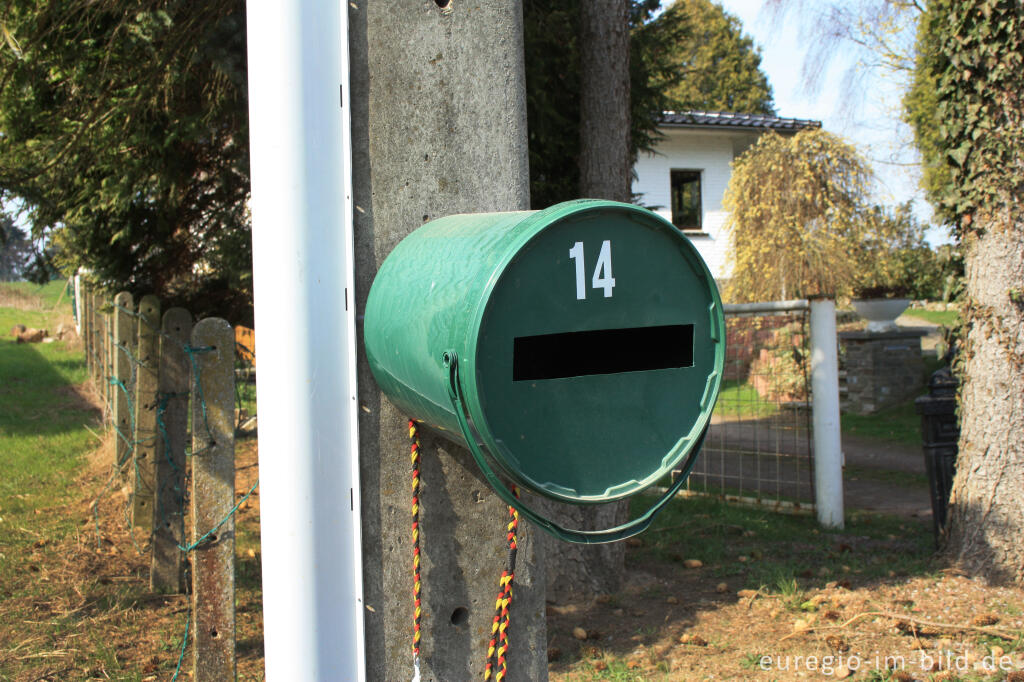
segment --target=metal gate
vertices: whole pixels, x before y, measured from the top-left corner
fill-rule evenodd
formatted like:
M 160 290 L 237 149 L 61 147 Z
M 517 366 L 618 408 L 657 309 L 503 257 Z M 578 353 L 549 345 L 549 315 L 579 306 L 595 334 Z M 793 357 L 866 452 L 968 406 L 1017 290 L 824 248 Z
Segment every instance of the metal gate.
M 687 488 L 689 494 L 711 494 L 732 501 L 766 506 L 783 511 L 810 511 L 815 508 L 810 368 L 809 304 L 806 300 L 726 305 L 727 351 L 723 386 L 701 454 L 690 476 Z

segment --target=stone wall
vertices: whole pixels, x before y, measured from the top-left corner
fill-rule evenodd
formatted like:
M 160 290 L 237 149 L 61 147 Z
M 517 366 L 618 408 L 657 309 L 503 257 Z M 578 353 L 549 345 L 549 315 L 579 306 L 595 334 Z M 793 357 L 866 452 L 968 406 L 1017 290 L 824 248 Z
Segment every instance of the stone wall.
M 839 334 L 843 367 L 846 377 L 847 390 L 843 406 L 844 411 L 859 414 L 872 414 L 886 407 L 900 403 L 920 394 L 924 386 L 924 364 L 921 347 L 922 331 L 898 331 L 879 333 L 857 332 L 844 332 Z

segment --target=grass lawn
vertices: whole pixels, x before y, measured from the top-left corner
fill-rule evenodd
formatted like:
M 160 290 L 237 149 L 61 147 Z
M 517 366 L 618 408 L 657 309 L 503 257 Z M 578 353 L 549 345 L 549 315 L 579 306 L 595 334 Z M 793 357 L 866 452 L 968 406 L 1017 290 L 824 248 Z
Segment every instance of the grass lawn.
M 766 400 L 760 396 L 755 388 L 748 383 L 740 383 L 737 379 L 723 382 L 714 411 L 715 415 L 727 418 L 737 418 L 758 419 L 772 416 L 780 411 L 778 404 Z
M 898 405 L 884 409 L 873 415 L 841 414 L 841 429 L 843 434 L 916 446 L 921 445 L 920 419 L 912 399 Z M 770 417 L 780 412 L 779 406 L 760 397 L 752 386 L 734 381 L 724 382 L 714 413 L 717 416 L 732 419 L 760 419 Z
M 3 288 L 39 297 L 40 305 L 35 311 L 0 307 L 0 378 L 0 453 L 4 466 L 4 476 L 0 478 L 0 500 L 4 500 L 2 513 L 12 518 L 60 502 L 73 492 L 70 485 L 81 466 L 81 456 L 97 444 L 96 438 L 84 426 L 97 427 L 97 411 L 82 395 L 87 373 L 80 348 L 61 341 L 43 344 L 17 344 L 7 332 L 15 323 L 40 328 L 70 322 L 70 306 L 51 312 L 50 302 L 55 301 L 63 286 L 63 282 L 54 282 L 40 290 L 32 285 L 3 285 Z M 0 532 L 0 538 L 12 537 Z
M 4 473 L 0 478 L 0 598 L 5 604 L 0 610 L 0 651 L 21 644 L 10 636 L 25 628 L 23 621 L 35 614 L 24 604 L 47 597 L 49 577 L 42 571 L 44 563 L 59 563 L 60 541 L 76 533 L 80 522 L 66 511 L 81 495 L 75 483 L 84 465 L 84 456 L 98 445 L 98 440 L 87 428 L 99 429 L 99 412 L 84 396 L 87 374 L 80 346 L 59 341 L 46 344 L 16 344 L 9 331 L 14 324 L 50 329 L 72 320 L 67 298 L 54 310 L 64 282 L 54 282 L 42 288 L 28 284 L 0 284 L 0 303 L 17 303 L 20 307 L 0 307 L 0 458 Z M 0 679 L 20 679 L 15 673 L 7 677 L 8 670 L 18 671 L 20 667 L 5 668 L 7 663 L 0 654 Z M 71 625 L 57 622 L 55 630 L 63 633 Z
M 851 573 L 874 579 L 888 576 L 890 571 L 906 574 L 918 574 L 931 572 L 932 539 L 925 533 L 915 532 L 908 538 L 906 532 L 911 525 L 916 532 L 919 525 L 895 517 L 854 512 L 843 531 L 828 532 L 820 529 L 813 515 L 782 514 L 766 510 L 728 504 L 713 497 L 694 496 L 674 500 L 659 515 L 643 538 L 642 546 L 630 553 L 630 560 L 640 565 L 650 561 L 681 563 L 690 558 L 698 558 L 707 568 L 709 577 L 730 581 L 737 587 L 775 591 L 796 581 L 808 584 L 824 583 L 829 576 Z M 839 543 L 863 544 L 864 552 L 835 551 Z M 632 503 L 634 516 L 650 502 L 650 498 L 639 498 Z M 882 563 L 875 558 L 890 545 L 889 549 L 900 549 Z
M 918 309 L 908 309 L 904 314 L 907 316 L 925 320 L 932 323 L 942 325 L 952 329 L 959 321 L 959 311 L 952 309 L 942 311 Z
M 41 287 L 24 283 L 0 285 L 0 462 L 4 466 L 0 482 L 0 680 L 170 680 L 177 667 L 189 612 L 187 596 L 154 594 L 149 588 L 150 555 L 146 550 L 147 534 L 126 522 L 130 499 L 120 478 L 112 475 L 113 433 L 104 428 L 88 377 L 80 341 L 17 345 L 8 332 L 15 323 L 55 331 L 59 324 L 72 325 L 69 295 L 62 293 L 63 281 Z M 258 495 L 251 496 L 236 515 L 236 614 L 239 679 L 263 679 Z M 239 438 L 236 448 L 238 498 L 253 485 L 258 474 L 255 439 Z M 183 680 L 192 672 L 191 649 L 182 657 Z
M 920 415 L 917 414 L 913 399 L 883 410 L 871 415 L 860 415 L 848 413 L 841 414 L 841 430 L 843 434 L 864 438 L 889 441 L 911 446 L 921 446 Z

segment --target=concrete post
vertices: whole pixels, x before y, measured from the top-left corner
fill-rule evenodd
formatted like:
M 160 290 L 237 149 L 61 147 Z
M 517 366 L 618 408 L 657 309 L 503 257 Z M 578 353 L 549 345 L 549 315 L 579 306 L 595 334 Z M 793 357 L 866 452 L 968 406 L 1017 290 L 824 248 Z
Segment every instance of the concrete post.
M 350 20 L 357 313 L 360 319 L 374 274 L 385 257 L 402 238 L 428 220 L 455 213 L 524 210 L 529 203 L 521 2 L 460 3 L 456 0 L 357 0 L 348 3 Z M 422 431 L 420 538 L 422 557 L 423 638 L 420 645 L 424 680 L 469 680 L 483 675 L 498 582 L 506 559 L 505 528 L 508 508 L 490 491 L 467 452 Z M 412 675 L 413 602 L 409 443 L 405 417 L 381 397 L 360 348 L 359 365 L 360 436 L 367 678 L 371 680 L 409 679 Z M 547 680 L 544 572 L 535 548 L 538 530 L 524 522 L 521 529 L 511 617 L 508 680 Z
M 811 299 L 810 305 L 811 378 L 814 451 L 815 488 L 817 519 L 822 526 L 830 528 L 844 528 L 844 515 L 838 374 L 838 353 L 835 312 L 835 301 L 828 299 Z
M 151 590 L 163 592 L 180 593 L 184 591 L 184 562 L 179 546 L 184 545 L 183 502 L 185 481 L 188 395 L 190 390 L 191 364 L 185 349 L 191 339 L 192 316 L 185 308 L 172 307 L 163 314 L 156 414 L 157 432 L 154 444 L 155 474 L 154 501 L 154 525 L 150 579 Z
M 135 437 L 132 410 L 132 383 L 136 322 L 132 295 L 127 292 L 120 292 L 115 296 L 113 315 L 114 320 L 113 331 L 114 356 L 113 369 L 113 377 L 117 381 L 112 396 L 112 421 L 115 431 L 113 464 L 118 467 L 123 467 L 132 450 Z
M 78 305 L 80 310 L 79 323 L 80 327 L 79 334 L 83 342 L 83 346 L 85 357 L 87 370 L 91 378 L 93 375 L 93 367 L 94 363 L 93 350 L 92 324 L 91 311 L 91 290 L 86 282 L 81 282 L 80 286 L 79 301 Z
M 156 423 L 160 338 L 160 301 L 155 295 L 146 295 L 138 303 L 138 341 L 136 349 L 134 412 L 134 437 L 133 458 L 134 470 L 129 472 L 129 480 L 133 481 L 133 525 L 151 530 L 154 522 L 154 455 L 157 432 Z
M 235 502 L 234 419 L 234 333 L 229 323 L 219 318 L 207 318 L 197 323 L 192 330 L 192 346 L 196 354 L 193 380 L 192 419 L 192 471 L 191 494 L 193 542 L 198 544 L 194 551 L 192 569 L 192 606 L 195 622 L 193 633 L 193 679 L 197 682 L 219 682 L 236 679 L 235 604 L 235 525 L 232 513 Z
M 113 316 L 109 308 L 102 313 L 102 342 L 104 351 L 103 356 L 103 369 L 101 375 L 104 387 L 105 416 L 108 420 L 112 419 L 112 386 L 114 349 L 113 342 Z M 109 299 L 104 301 L 105 308 L 109 305 Z

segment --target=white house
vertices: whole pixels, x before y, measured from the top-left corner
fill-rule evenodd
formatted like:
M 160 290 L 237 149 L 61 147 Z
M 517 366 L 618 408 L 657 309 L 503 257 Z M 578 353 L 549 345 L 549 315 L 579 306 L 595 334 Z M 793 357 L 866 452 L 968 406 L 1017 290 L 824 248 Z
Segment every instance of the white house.
M 694 244 L 717 280 L 728 279 L 726 256 L 729 239 L 725 227 L 727 215 L 722 206 L 723 197 L 731 175 L 731 162 L 755 142 L 760 135 L 769 130 L 788 136 L 806 128 L 820 128 L 820 121 L 776 117 L 763 115 L 716 112 L 687 111 L 665 113 L 657 128 L 666 137 L 658 142 L 653 152 L 641 152 L 634 167 L 633 193 L 639 195 L 638 202 L 657 212 L 682 230 Z

